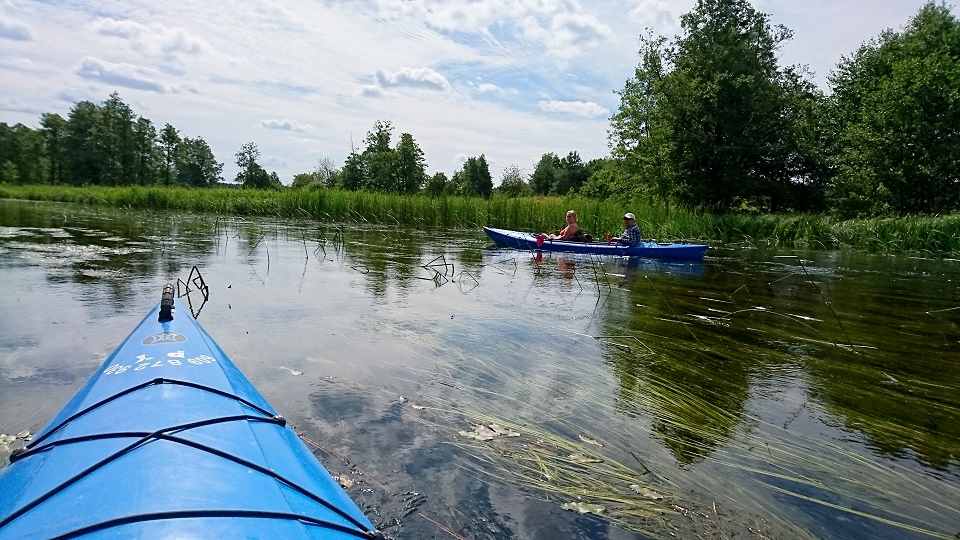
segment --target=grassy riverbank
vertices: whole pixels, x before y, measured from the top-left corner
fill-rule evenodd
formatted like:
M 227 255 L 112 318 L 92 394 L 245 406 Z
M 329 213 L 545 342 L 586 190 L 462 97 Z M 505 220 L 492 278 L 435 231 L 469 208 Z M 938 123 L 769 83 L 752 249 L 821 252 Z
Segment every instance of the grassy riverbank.
M 667 214 L 663 207 L 637 202 L 627 204 L 574 197 L 495 198 L 487 199 L 456 197 L 435 198 L 330 190 L 310 191 L 298 190 L 268 191 L 220 188 L 196 189 L 165 187 L 106 187 L 26 186 L 0 185 L 0 198 L 63 202 L 165 211 L 203 212 L 230 215 L 249 215 L 365 223 L 386 223 L 411 227 L 432 226 L 478 228 L 483 225 L 524 230 L 554 230 L 562 227 L 564 213 L 571 208 L 579 212 L 581 227 L 598 237 L 605 232 L 618 233 L 622 230 L 621 217 L 624 211 L 634 211 L 644 236 L 661 240 L 683 240 L 787 246 L 818 249 L 853 249 L 884 252 L 916 252 L 937 256 L 954 256 L 960 253 L 960 215 L 840 220 L 824 215 L 766 215 L 732 214 L 716 215 L 674 208 Z

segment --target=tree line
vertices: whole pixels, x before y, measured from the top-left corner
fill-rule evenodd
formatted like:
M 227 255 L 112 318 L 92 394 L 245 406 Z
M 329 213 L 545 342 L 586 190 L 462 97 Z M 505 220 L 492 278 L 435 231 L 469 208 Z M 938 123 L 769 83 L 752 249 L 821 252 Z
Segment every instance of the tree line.
M 650 33 L 641 37 L 640 62 L 620 93 L 620 110 L 612 117 L 609 138 L 613 167 L 602 176 L 594 175 L 582 191 L 587 195 L 629 194 L 716 210 L 741 209 L 764 211 L 832 211 L 844 217 L 897 214 L 944 213 L 960 209 L 960 26 L 943 2 L 925 4 L 900 33 L 888 30 L 842 59 L 829 77 L 830 95 L 823 94 L 807 78 L 805 68 L 777 66 L 777 50 L 792 34 L 786 27 L 771 25 L 769 16 L 753 9 L 747 0 L 699 0 L 693 10 L 681 17 L 683 33 L 672 41 Z
M 681 17 L 682 32 L 671 41 L 650 31 L 640 37 L 639 64 L 618 93 L 621 105 L 611 118 L 608 134 L 609 156 L 584 163 L 577 152 L 544 154 L 529 175 L 513 164 L 505 168 L 495 189 L 485 154 L 468 158 L 450 179 L 442 171 L 428 177 L 424 153 L 410 133 L 402 133 L 394 145 L 392 122 L 378 120 L 366 135 L 363 149 L 352 148 L 341 168 L 325 157 L 312 171 L 295 175 L 292 189 L 331 188 L 433 196 L 455 195 L 480 197 L 581 194 L 593 198 L 639 199 L 711 210 L 832 212 L 844 217 L 922 213 L 945 213 L 960 210 L 960 24 L 942 2 L 925 4 L 900 33 L 889 29 L 841 60 L 829 77 L 829 95 L 815 87 L 803 66 L 778 66 L 777 50 L 792 37 L 790 29 L 771 23 L 769 15 L 756 11 L 747 0 L 698 0 L 693 10 Z M 0 123 L 0 180 L 13 183 L 183 185 L 201 187 L 221 184 L 222 167 L 202 138 L 182 137 L 170 123 L 158 131 L 150 120 L 136 116 L 115 92 L 104 103 L 78 102 L 65 119 L 56 114 L 42 114 L 39 129 Z M 250 188 L 284 188 L 277 175 L 259 166 L 260 151 L 254 143 L 245 143 L 236 154 L 237 183 Z
M 86 100 L 72 106 L 67 118 L 55 113 L 41 114 L 38 130 L 19 124 L 12 126 L 0 122 L 0 180 L 10 183 L 41 183 L 75 185 L 186 185 L 200 187 L 214 185 L 220 180 L 222 165 L 216 161 L 208 144 L 200 137 L 183 137 L 170 123 L 158 130 L 151 120 L 137 115 L 115 92 L 100 105 Z

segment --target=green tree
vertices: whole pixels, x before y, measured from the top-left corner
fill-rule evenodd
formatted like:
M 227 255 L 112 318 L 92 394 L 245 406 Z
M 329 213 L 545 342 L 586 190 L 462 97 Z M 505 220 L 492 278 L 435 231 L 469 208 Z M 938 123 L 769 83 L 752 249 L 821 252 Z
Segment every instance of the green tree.
M 335 187 L 337 183 L 340 172 L 336 167 L 333 161 L 328 157 L 324 157 L 318 163 L 312 172 L 296 174 L 291 185 L 292 189 L 317 189 L 321 187 Z
M 17 151 L 14 131 L 9 125 L 4 122 L 0 122 L 0 163 L 4 163 L 8 161 L 12 163 L 16 156 Z
M 177 151 L 178 147 L 181 143 L 181 138 L 177 129 L 167 122 L 159 133 L 159 142 L 163 157 L 162 175 L 163 183 L 168 185 L 172 184 L 177 175 L 176 165 L 177 163 Z
M 724 210 L 738 200 L 749 199 L 770 184 L 790 179 L 782 153 L 785 146 L 780 138 L 793 129 L 784 116 L 785 105 L 776 55 L 778 47 L 793 36 L 784 26 L 771 27 L 768 15 L 756 11 L 747 0 L 698 0 L 695 9 L 680 19 L 686 35 L 679 38 L 672 58 L 675 68 L 662 84 L 673 143 L 671 160 L 684 189 L 682 193 L 688 202 Z
M 337 178 L 340 173 L 332 159 L 328 157 L 323 157 L 317 164 L 311 174 L 315 180 L 327 187 L 331 187 L 335 186 L 337 182 Z
M 560 160 L 559 166 L 556 170 L 555 183 L 555 192 L 561 195 L 565 195 L 572 191 L 576 192 L 581 188 L 588 178 L 588 170 L 577 152 L 571 151 L 567 156 Z
M 530 179 L 529 185 L 535 195 L 547 195 L 551 193 L 556 193 L 556 188 L 557 172 L 561 165 L 560 158 L 553 153 L 545 153 L 540 158 Z
M 18 170 L 15 164 L 10 160 L 6 160 L 0 168 L 0 182 L 5 183 L 16 184 L 20 184 L 20 178 Z
M 386 192 L 395 191 L 394 187 L 396 175 L 396 163 L 395 152 L 390 146 L 393 127 L 392 122 L 377 120 L 372 130 L 368 132 L 365 139 L 366 147 L 361 155 L 364 163 L 364 180 L 362 187 L 369 190 Z
M 532 190 L 524 179 L 524 176 L 520 168 L 514 165 L 505 168 L 502 175 L 500 185 L 494 190 L 508 197 L 517 197 L 528 196 L 532 194 Z
M 236 178 L 237 183 L 240 183 L 245 188 L 267 189 L 272 188 L 278 188 L 282 186 L 276 173 L 268 173 L 257 161 L 261 155 L 256 143 L 250 142 L 242 145 L 241 149 L 236 153 L 236 163 L 239 168 Z
M 55 113 L 42 113 L 40 120 L 40 130 L 44 141 L 45 153 L 49 161 L 49 183 L 59 184 L 64 182 L 64 165 L 65 139 L 68 128 L 66 119 Z
M 133 133 L 135 153 L 134 166 L 135 183 L 143 185 L 152 185 L 158 182 L 160 173 L 160 151 L 157 145 L 157 130 L 150 120 L 140 116 L 135 123 Z
M 294 175 L 293 180 L 291 184 L 291 189 L 306 189 L 313 186 L 317 185 L 311 173 L 298 173 Z
M 817 162 L 819 141 L 808 115 L 817 115 L 818 94 L 799 68 L 778 68 L 776 51 L 792 34 L 783 26 L 771 26 L 768 15 L 755 11 L 748 0 L 698 0 L 693 10 L 680 18 L 684 33 L 668 46 L 663 38 L 642 37 L 641 62 L 621 93 L 621 109 L 611 120 L 611 149 L 628 181 L 640 186 L 634 191 L 667 201 L 675 197 L 688 204 L 722 210 L 741 205 L 772 211 L 799 206 L 797 193 L 818 185 L 823 168 Z
M 581 189 L 580 193 L 587 197 L 601 200 L 605 200 L 614 196 L 632 192 L 626 179 L 626 175 L 623 171 L 623 161 L 610 157 L 592 160 L 588 164 L 589 173 L 588 180 Z
M 48 175 L 49 161 L 46 157 L 44 146 L 43 134 L 20 123 L 11 127 L 3 122 L 0 126 L 0 161 L 3 165 L 4 181 L 10 183 L 36 183 L 45 181 Z
M 363 156 L 354 150 L 348 156 L 344 164 L 337 186 L 345 190 L 354 191 L 358 190 L 363 186 L 366 173 L 366 169 Z
M 843 58 L 831 76 L 831 115 L 836 125 L 836 144 L 832 150 L 837 171 L 832 205 L 844 216 L 891 213 L 938 213 L 960 210 L 960 91 L 960 24 L 945 5 L 930 2 L 919 10 L 901 33 L 886 31 L 850 56 Z
M 673 147 L 671 126 L 664 117 L 662 108 L 658 106 L 660 95 L 659 87 L 667 74 L 666 59 L 666 38 L 649 35 L 641 36 L 640 61 L 632 77 L 628 79 L 623 90 L 616 92 L 621 96 L 620 108 L 611 118 L 611 128 L 608 134 L 608 142 L 611 149 L 611 155 L 617 162 L 615 168 L 605 167 L 602 173 L 593 177 L 586 192 L 598 197 L 607 198 L 616 193 L 628 198 L 647 197 L 652 200 L 659 199 L 669 208 L 669 202 L 677 196 L 676 178 L 670 158 Z
M 423 152 L 409 133 L 403 133 L 395 151 L 395 168 L 394 172 L 396 185 L 396 192 L 400 194 L 418 193 L 426 182 L 425 161 Z
M 90 101 L 82 101 L 75 104 L 68 114 L 66 132 L 64 139 L 64 176 L 72 185 L 101 184 L 102 152 L 96 141 L 100 112 L 99 107 Z
M 100 108 L 99 122 L 95 123 L 94 134 L 94 142 L 100 149 L 100 183 L 108 185 L 124 185 L 132 183 L 135 159 L 134 130 L 135 115 L 129 106 L 122 100 L 117 92 L 113 92 Z
M 176 168 L 178 174 L 177 181 L 182 184 L 195 187 L 208 187 L 213 186 L 222 181 L 222 174 L 223 164 L 216 161 L 214 154 L 205 140 L 200 137 L 196 138 L 184 137 L 178 146 Z
M 452 186 L 444 172 L 437 172 L 427 180 L 423 190 L 425 194 L 431 197 L 440 197 L 451 194 Z
M 468 158 L 460 170 L 455 172 L 452 181 L 457 193 L 464 196 L 468 196 L 489 198 L 492 193 L 493 186 L 488 164 L 484 155 L 482 154 L 478 157 L 472 157 Z
M 49 160 L 46 154 L 43 134 L 38 131 L 18 123 L 14 127 L 18 148 L 18 158 L 17 165 L 21 183 L 40 183 L 45 181 L 49 174 Z

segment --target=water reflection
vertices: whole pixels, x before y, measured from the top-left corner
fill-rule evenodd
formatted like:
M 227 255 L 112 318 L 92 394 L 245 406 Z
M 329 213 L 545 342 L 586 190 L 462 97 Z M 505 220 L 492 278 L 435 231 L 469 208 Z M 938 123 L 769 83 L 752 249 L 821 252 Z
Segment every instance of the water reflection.
M 458 432 L 484 417 L 516 423 L 525 434 L 515 442 L 484 443 L 472 451 L 478 467 L 497 472 L 541 446 L 563 465 L 562 441 L 633 472 L 630 481 L 588 487 L 629 500 L 631 482 L 654 482 L 672 498 L 659 509 L 673 514 L 672 504 L 713 514 L 712 502 L 729 511 L 725 524 L 689 521 L 688 536 L 719 530 L 731 536 L 745 532 L 748 521 L 764 518 L 770 534 L 804 532 L 823 537 L 955 534 L 960 528 L 960 512 L 947 501 L 960 500 L 960 273 L 957 262 L 817 252 L 782 254 L 720 248 L 702 264 L 489 249 L 481 231 L 415 231 L 392 227 L 170 214 L 0 200 L 0 280 L 7 309 L 0 314 L 0 432 L 15 432 L 43 423 L 157 299 L 157 285 L 187 276 L 196 264 L 210 287 L 210 302 L 201 315 L 206 328 L 283 412 L 336 454 L 350 457 L 385 487 L 370 499 L 425 537 L 440 530 L 430 520 L 484 538 L 536 538 L 565 531 L 601 538 L 623 534 L 591 518 L 573 516 L 512 475 L 489 480 L 464 467 Z M 429 520 L 420 520 L 389 494 L 407 490 L 429 494 L 415 508 Z M 480 521 L 444 519 L 444 508 L 457 508 Z M 612 507 L 604 518 L 622 525 L 620 511 Z

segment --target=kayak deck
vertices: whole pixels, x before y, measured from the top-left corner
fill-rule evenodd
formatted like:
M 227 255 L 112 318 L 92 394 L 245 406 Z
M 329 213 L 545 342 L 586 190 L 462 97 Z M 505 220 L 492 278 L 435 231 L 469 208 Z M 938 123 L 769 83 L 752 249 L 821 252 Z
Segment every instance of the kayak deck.
M 101 537 L 147 538 L 180 537 L 378 538 L 379 533 L 299 438 L 184 308 L 173 321 L 159 322 L 160 305 L 145 318 L 55 418 L 21 451 L 11 457 L 11 464 L 0 472 L 0 538 Z

